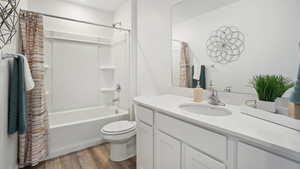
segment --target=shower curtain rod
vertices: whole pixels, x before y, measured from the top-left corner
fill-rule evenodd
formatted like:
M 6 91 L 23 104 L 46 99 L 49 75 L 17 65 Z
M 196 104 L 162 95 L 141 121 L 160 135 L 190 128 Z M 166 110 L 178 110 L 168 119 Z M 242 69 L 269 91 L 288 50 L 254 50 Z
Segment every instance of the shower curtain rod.
M 130 32 L 130 29 L 123 28 L 117 27 L 112 26 L 108 25 L 99 24 L 86 21 L 70 18 L 64 17 L 53 15 L 48 14 L 40 12 L 30 11 L 31 10 L 26 10 L 20 9 L 23 11 L 35 13 L 43 16 L 59 19 L 64 20 L 76 22 L 81 23 L 97 26 L 108 28 L 115 29 L 119 30 L 126 31 Z

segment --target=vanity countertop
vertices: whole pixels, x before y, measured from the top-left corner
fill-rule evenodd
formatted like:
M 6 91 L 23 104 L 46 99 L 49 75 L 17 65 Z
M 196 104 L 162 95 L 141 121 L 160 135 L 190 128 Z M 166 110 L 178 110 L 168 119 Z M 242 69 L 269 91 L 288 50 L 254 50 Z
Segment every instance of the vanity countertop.
M 187 122 L 198 126 L 213 130 L 217 132 L 223 133 L 227 135 L 236 137 L 247 140 L 252 142 L 263 146 L 270 149 L 275 152 L 279 153 L 292 158 L 300 162 L 300 132 L 295 130 L 249 116 L 240 113 L 240 106 L 226 105 L 226 108 L 232 111 L 232 115 L 228 116 L 211 116 L 199 115 L 183 111 L 178 106 L 184 104 L 194 103 L 191 98 L 184 97 L 180 96 L 168 95 L 164 95 L 162 96 L 141 96 L 134 99 L 135 103 L 152 109 L 167 115 Z

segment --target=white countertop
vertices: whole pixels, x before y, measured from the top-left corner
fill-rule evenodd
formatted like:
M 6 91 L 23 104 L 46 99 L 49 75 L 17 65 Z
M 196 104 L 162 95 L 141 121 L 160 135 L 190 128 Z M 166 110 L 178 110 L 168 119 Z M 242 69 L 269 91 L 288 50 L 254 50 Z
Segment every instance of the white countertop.
M 135 103 L 142 105 L 170 116 L 181 120 L 219 132 L 223 133 L 230 136 L 234 136 L 244 140 L 247 140 L 265 147 L 275 152 L 294 159 L 295 160 L 300 161 L 300 132 L 295 130 L 249 116 L 240 113 L 240 106 L 226 105 L 226 108 L 232 111 L 232 115 L 226 116 L 208 116 L 191 113 L 181 110 L 178 106 L 182 104 L 194 103 L 191 98 L 181 97 L 183 96 L 165 95 L 162 96 L 141 96 L 134 99 Z

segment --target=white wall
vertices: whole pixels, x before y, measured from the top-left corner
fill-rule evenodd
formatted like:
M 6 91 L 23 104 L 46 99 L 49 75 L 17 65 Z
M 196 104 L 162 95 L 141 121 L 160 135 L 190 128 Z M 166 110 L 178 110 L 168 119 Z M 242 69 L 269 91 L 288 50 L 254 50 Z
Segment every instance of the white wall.
M 75 110 L 79 108 L 84 108 L 105 105 L 112 101 L 112 93 L 100 93 L 100 88 L 104 88 L 112 87 L 113 79 L 112 75 L 99 70 L 100 66 L 109 66 L 112 64 L 111 47 L 107 45 L 103 45 L 89 42 L 99 42 L 102 40 L 109 42 L 112 40 L 114 31 L 111 29 L 82 23 L 74 22 L 48 17 L 44 17 L 44 28 L 46 32 L 45 45 L 45 64 L 51 68 L 46 71 L 46 89 L 49 95 L 47 97 L 49 112 L 52 113 L 68 110 Z M 29 6 L 30 10 L 58 16 L 86 21 L 106 25 L 112 25 L 114 14 L 113 12 L 103 11 L 97 9 L 79 5 L 74 3 L 57 0 L 29 0 Z M 70 41 L 70 39 L 75 39 L 80 41 Z M 50 35 L 47 31 L 51 31 Z M 61 39 L 54 39 L 57 37 Z
M 114 11 L 113 23 L 120 22 L 122 22 L 122 28 L 132 29 L 131 28 L 131 23 L 132 25 L 131 16 L 131 9 L 132 9 L 131 7 L 132 3 L 131 5 L 131 0 L 126 0 L 118 9 Z
M 103 45 L 100 45 L 98 50 L 99 62 L 98 68 L 94 67 L 93 66 L 94 72 L 85 73 L 90 74 L 84 78 L 83 76 L 77 76 L 77 82 L 70 77 L 76 77 L 76 69 L 73 65 L 74 70 L 71 73 L 70 64 L 64 62 L 67 66 L 63 69 L 56 66 L 60 61 L 67 62 L 66 60 L 61 60 L 62 57 L 57 57 L 61 54 L 65 54 L 64 47 L 58 48 L 59 46 L 54 44 L 65 42 L 64 45 L 69 42 L 62 40 L 47 39 L 45 45 L 46 62 L 50 67 L 47 76 L 47 87 L 49 91 L 49 95 L 48 99 L 49 103 L 49 108 L 51 112 L 55 112 L 64 110 L 90 106 L 98 106 L 110 103 L 111 104 L 113 92 L 100 93 L 100 87 L 105 88 L 112 88 L 114 83 L 121 83 L 123 89 L 121 93 L 121 104 L 122 108 L 128 108 L 129 96 L 129 40 L 129 35 L 127 32 L 119 31 L 115 31 L 112 29 L 61 20 L 45 17 L 45 30 L 49 31 L 70 33 L 70 37 L 76 37 L 76 34 L 81 35 L 85 35 L 86 37 L 91 36 L 88 39 L 100 37 L 111 40 L 114 45 L 104 47 Z M 34 11 L 71 18 L 107 25 L 111 25 L 116 22 L 122 22 L 122 27 L 130 29 L 131 25 L 131 5 L 130 0 L 124 2 L 117 10 L 109 12 L 76 4 L 69 2 L 54 0 L 47 0 L 43 1 L 37 0 L 30 0 L 30 9 Z M 89 83 L 94 85 L 84 85 L 81 89 L 73 85 L 68 89 L 57 86 L 63 84 L 57 84 L 57 78 L 58 74 L 57 73 L 53 79 L 55 72 L 66 72 L 59 75 L 62 83 L 63 81 L 63 77 L 68 77 L 69 83 L 74 84 L 78 83 L 78 81 L 85 81 L 86 78 L 89 77 Z M 116 66 L 116 70 L 114 73 L 109 71 L 101 71 L 97 69 L 101 66 Z M 90 92 L 90 94 L 80 98 L 75 97 L 74 95 L 81 95 L 77 92 L 85 90 Z M 73 64 L 80 65 L 81 60 L 77 57 L 79 59 L 73 60 Z M 77 43 L 77 47 L 79 50 L 81 45 L 85 46 L 89 44 Z M 69 102 L 64 101 L 66 96 L 69 96 L 75 99 L 69 99 Z M 68 94 L 71 89 L 75 92 L 72 94 Z M 92 57 L 85 57 L 81 54 L 83 59 L 91 58 Z M 95 90 L 98 85 L 98 94 Z M 55 57 L 57 63 L 53 62 Z M 87 59 L 86 63 L 91 60 Z M 81 90 L 73 90 L 77 88 Z M 94 94 L 91 93 L 93 89 Z M 64 84 L 68 87 L 67 83 Z
M 0 61 L 0 169 L 16 169 L 17 167 L 17 134 L 9 136 L 7 134 L 7 127 L 8 99 L 8 64 L 6 59 L 4 62 Z M 18 40 L 17 35 L 16 35 L 13 41 L 3 49 L 2 48 L 1 52 L 13 52 L 13 53 L 17 52 Z M 27 0 L 22 0 L 20 4 L 20 7 L 27 10 L 28 4 Z
M 125 31 L 115 30 L 113 40 L 114 42 L 112 46 L 112 55 L 116 69 L 114 73 L 115 79 L 115 83 L 120 84 L 122 89 L 121 93 L 120 94 L 120 106 L 125 109 L 128 109 L 130 106 L 130 80 L 130 49 L 129 47 L 130 43 L 129 32 Z M 124 28 L 131 29 L 131 0 L 127 0 L 114 12 L 113 23 L 121 22 L 122 23 L 121 27 Z
M 76 4 L 63 1 L 55 0 L 29 0 L 29 4 L 30 10 L 41 12 L 54 15 L 86 21 L 96 23 L 107 25 L 112 25 L 113 19 L 113 13 L 99 10 L 96 9 L 78 5 Z M 72 22 L 45 17 L 45 30 L 62 31 L 64 32 L 67 31 L 70 33 L 74 33 L 87 35 L 105 37 L 111 37 L 114 32 L 110 29 L 106 28 L 102 28 L 95 26 L 73 22 Z
M 167 93 L 171 85 L 171 17 L 171 0 L 138 0 L 138 41 L 138 65 L 137 63 L 138 69 L 138 95 L 155 95 L 160 94 Z
M 171 10 L 172 2 L 169 0 L 138 0 L 138 24 L 137 22 L 138 30 L 138 68 L 138 95 L 154 95 L 169 94 L 180 95 L 188 97 L 192 97 L 193 93 L 192 89 L 179 88 L 171 85 L 171 66 L 172 61 L 171 54 Z M 219 95 L 224 102 L 230 104 L 242 104 L 245 99 L 253 99 L 253 96 L 235 94 L 221 93 Z M 205 92 L 206 97 L 210 92 Z
M 46 71 L 47 82 L 46 87 L 49 94 L 47 99 L 49 111 L 51 113 L 82 108 L 95 107 L 103 104 L 100 89 L 104 85 L 104 81 L 100 81 L 102 75 L 99 69 L 102 64 L 103 57 L 110 57 L 105 54 L 105 50 L 107 47 L 103 45 L 94 44 L 76 41 L 70 41 L 66 39 L 60 40 L 48 39 L 45 41 L 46 47 L 45 58 L 47 59 L 46 63 L 51 68 Z M 77 37 L 74 34 L 73 37 Z
M 232 86 L 233 91 L 248 93 L 255 93 L 255 91 L 249 87 L 249 81 L 253 75 L 262 74 L 281 74 L 295 80 L 297 72 L 298 62 L 300 54 L 298 45 L 300 38 L 300 23 L 299 21 L 300 13 L 299 9 L 300 5 L 300 0 L 240 0 L 240 1 L 206 13 L 181 23 L 175 25 L 173 34 L 174 38 L 188 42 L 190 46 L 192 55 L 198 59 L 198 64 L 205 65 L 215 64 L 216 69 L 209 69 L 208 80 L 212 79 L 214 83 L 219 90 L 223 90 L 227 86 Z M 207 55 L 206 42 L 213 31 L 224 25 L 229 26 L 236 26 L 243 32 L 246 38 L 245 45 L 246 49 L 238 61 L 233 63 L 224 65 L 213 63 Z

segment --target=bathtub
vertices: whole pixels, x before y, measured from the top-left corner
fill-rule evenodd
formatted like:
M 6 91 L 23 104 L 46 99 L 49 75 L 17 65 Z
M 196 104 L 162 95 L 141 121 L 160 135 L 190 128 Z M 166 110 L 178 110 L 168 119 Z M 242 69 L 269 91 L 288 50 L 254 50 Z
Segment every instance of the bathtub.
M 50 159 L 70 153 L 78 151 L 86 148 L 100 144 L 105 142 L 101 133 L 100 130 L 105 124 L 115 121 L 122 120 L 126 120 L 129 118 L 128 111 L 123 110 L 119 109 L 117 115 L 115 112 L 116 109 L 112 107 L 92 107 L 94 108 L 78 109 L 70 111 L 59 112 L 53 113 L 49 115 L 49 123 L 50 127 L 49 132 L 49 154 L 48 159 Z

